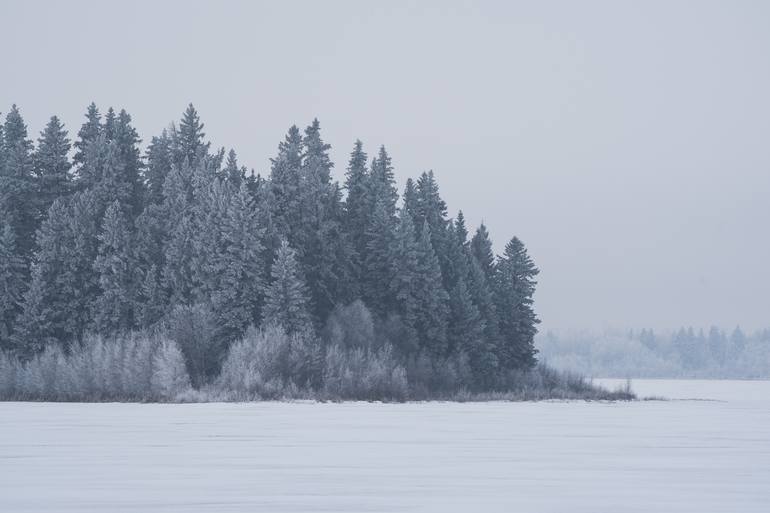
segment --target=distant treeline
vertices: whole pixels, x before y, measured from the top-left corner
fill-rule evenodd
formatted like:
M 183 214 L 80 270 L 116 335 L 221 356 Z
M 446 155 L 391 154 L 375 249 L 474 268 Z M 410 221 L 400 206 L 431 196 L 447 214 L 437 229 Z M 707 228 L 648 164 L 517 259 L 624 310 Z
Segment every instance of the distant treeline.
M 0 344 L 15 375 L 31 375 L 21 368 L 59 361 L 72 370 L 72 357 L 89 359 L 116 350 L 142 354 L 143 361 L 175 361 L 175 344 L 194 388 L 213 385 L 224 366 L 227 380 L 240 371 L 253 393 L 277 396 L 276 388 L 323 389 L 334 379 L 384 379 L 391 391 L 361 395 L 383 397 L 428 396 L 433 390 L 505 390 L 537 364 L 533 340 L 538 322 L 532 303 L 538 271 L 518 237 L 511 238 L 502 255 L 494 256 L 488 231 L 483 224 L 470 237 L 461 211 L 450 219 L 432 171 L 410 180 L 399 198 L 389 154 L 383 146 L 370 161 L 360 140 L 354 145 L 342 185 L 332 179 L 332 165 L 316 119 L 303 132 L 293 125 L 279 145 L 267 178 L 241 167 L 234 151 L 212 151 L 195 108 L 190 104 L 179 123 L 151 139 L 145 151 L 128 112 L 108 109 L 104 115 L 92 103 L 72 145 L 61 120 L 53 116 L 34 145 L 15 104 L 0 131 Z M 145 346 L 123 342 L 152 339 Z
M 538 337 L 537 343 L 542 359 L 557 369 L 567 369 L 595 377 L 669 377 L 770 379 L 770 328 L 747 334 L 738 327 L 728 333 L 714 326 L 707 331 L 689 327 L 665 334 L 658 334 L 650 329 L 624 332 L 612 331 L 601 333 L 582 332 L 562 334 L 547 333 Z

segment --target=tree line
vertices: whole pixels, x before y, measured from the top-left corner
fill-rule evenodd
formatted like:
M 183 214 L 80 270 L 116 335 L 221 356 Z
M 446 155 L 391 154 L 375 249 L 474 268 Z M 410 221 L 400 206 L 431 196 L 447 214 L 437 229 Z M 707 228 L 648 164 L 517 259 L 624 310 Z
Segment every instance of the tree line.
M 104 114 L 92 103 L 72 143 L 62 122 L 53 115 L 34 145 L 17 106 L 10 108 L 0 133 L 0 348 L 24 364 L 55 348 L 65 357 L 81 350 L 88 339 L 123 340 L 133 331 L 173 333 L 196 388 L 213 382 L 227 363 L 230 348 L 244 352 L 243 341 L 272 335 L 294 348 L 298 338 L 307 346 L 295 366 L 325 368 L 337 350 L 358 351 L 397 365 L 410 377 L 425 367 L 432 376 L 454 367 L 458 385 L 479 391 L 505 387 L 511 373 L 525 372 L 536 365 L 534 339 L 539 321 L 532 307 L 538 270 L 520 239 L 512 237 L 499 257 L 494 255 L 490 235 L 482 223 L 471 236 L 461 210 L 451 219 L 432 170 L 406 182 L 402 195 L 397 190 L 391 158 L 383 145 L 370 160 L 360 140 L 354 143 L 342 185 L 332 178 L 333 165 L 317 119 L 303 130 L 293 125 L 278 146 L 266 178 L 240 165 L 235 151 L 212 150 L 197 111 L 190 103 L 180 121 L 152 138 L 144 151 L 128 112 L 109 108 Z M 307 372 L 303 380 L 324 379 Z
M 630 330 L 609 330 L 599 333 L 585 332 L 556 334 L 549 332 L 539 337 L 538 342 L 541 357 L 556 368 L 567 369 L 597 377 L 659 377 L 766 379 L 770 376 L 770 329 L 758 330 L 752 333 L 745 333 L 739 326 L 727 332 L 713 325 L 707 330 L 683 327 L 671 332 L 656 332 L 652 329 Z

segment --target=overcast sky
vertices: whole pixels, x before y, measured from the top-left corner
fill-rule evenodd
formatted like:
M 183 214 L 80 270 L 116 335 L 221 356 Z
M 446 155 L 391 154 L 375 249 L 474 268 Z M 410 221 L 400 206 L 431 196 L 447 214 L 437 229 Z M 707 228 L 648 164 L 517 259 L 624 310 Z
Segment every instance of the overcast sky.
M 337 176 L 341 180 L 354 139 L 361 138 L 370 154 L 384 143 L 392 155 L 399 182 L 433 168 L 452 216 L 461 208 L 471 224 L 486 221 L 499 252 L 513 234 L 522 238 L 542 271 L 535 303 L 545 329 L 735 325 L 751 329 L 770 325 L 770 1 L 527 2 L 369 2 L 43 2 L 3 0 L 0 9 L 3 54 L 0 66 L 0 112 L 17 102 L 35 139 L 50 115 L 60 115 L 74 138 L 88 103 L 127 108 L 145 141 L 178 118 L 190 100 L 198 107 L 213 145 L 235 148 L 244 164 L 264 174 L 281 138 L 291 124 L 305 125 L 318 116 L 326 140 L 332 144 Z

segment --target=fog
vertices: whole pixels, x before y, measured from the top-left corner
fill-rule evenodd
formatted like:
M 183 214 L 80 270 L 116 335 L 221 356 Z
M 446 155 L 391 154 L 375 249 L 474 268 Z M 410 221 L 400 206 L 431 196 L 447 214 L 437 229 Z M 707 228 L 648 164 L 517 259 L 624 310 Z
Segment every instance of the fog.
M 770 115 L 769 4 L 765 2 L 529 2 L 425 3 L 295 2 L 289 3 L 213 2 L 50 3 L 5 1 L 0 7 L 4 47 L 0 85 L 0 111 L 17 102 L 34 139 L 52 114 L 60 115 L 74 138 L 88 103 L 127 108 L 145 141 L 176 119 L 190 100 L 198 107 L 213 145 L 235 148 L 243 163 L 264 174 L 286 129 L 293 123 L 303 126 L 318 116 L 326 139 L 333 147 L 337 178 L 341 179 L 354 139 L 361 138 L 370 156 L 381 143 L 390 149 L 399 182 L 433 168 L 453 217 L 461 207 L 471 225 L 485 220 L 499 249 L 514 234 L 523 239 L 542 271 L 535 305 L 546 330 L 619 326 L 667 328 L 716 324 L 754 329 L 768 324 L 770 277 Z

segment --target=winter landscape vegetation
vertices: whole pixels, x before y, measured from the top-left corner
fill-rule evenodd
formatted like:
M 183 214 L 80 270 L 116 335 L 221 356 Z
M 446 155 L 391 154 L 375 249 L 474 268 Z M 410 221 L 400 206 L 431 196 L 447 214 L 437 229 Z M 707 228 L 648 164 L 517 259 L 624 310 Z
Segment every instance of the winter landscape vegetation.
M 483 224 L 470 234 L 461 211 L 450 219 L 433 171 L 407 181 L 402 196 L 396 189 L 391 158 L 383 145 L 370 160 L 360 140 L 352 148 L 343 186 L 332 179 L 332 164 L 317 119 L 302 131 L 293 125 L 281 141 L 266 178 L 239 165 L 235 151 L 211 150 L 196 109 L 190 103 L 179 122 L 151 139 L 145 154 L 129 113 L 109 108 L 104 115 L 91 103 L 73 144 L 62 122 L 54 115 L 33 145 L 18 107 L 13 104 L 3 123 L 0 186 L 2 221 L 0 284 L 2 290 L 0 396 L 6 399 L 90 401 L 117 400 L 153 401 L 300 398 L 386 400 L 445 398 L 542 398 L 632 399 L 630 390 L 606 391 L 573 374 L 558 372 L 537 363 L 534 339 L 539 321 L 532 306 L 538 270 L 520 239 L 511 237 L 502 255 L 494 257 L 490 235 Z

